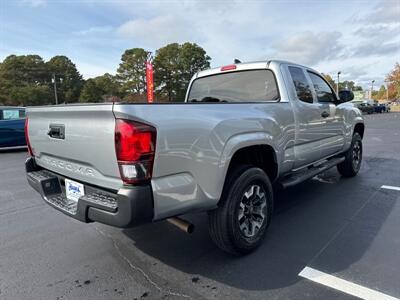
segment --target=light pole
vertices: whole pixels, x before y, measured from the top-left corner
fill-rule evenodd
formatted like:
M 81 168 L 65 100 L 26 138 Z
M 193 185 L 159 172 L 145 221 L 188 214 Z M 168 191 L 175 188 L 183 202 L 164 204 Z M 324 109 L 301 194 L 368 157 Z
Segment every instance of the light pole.
M 54 72 L 52 75 L 52 82 L 54 86 L 54 92 L 56 105 L 58 105 L 57 87 L 56 80 L 56 76 Z
M 61 77 L 59 77 L 60 84 L 59 88 L 61 91 L 62 93 L 63 81 L 64 79 Z M 66 104 L 67 103 L 65 98 L 64 100 L 64 104 Z
M 53 73 L 52 74 L 51 83 L 52 81 L 54 89 L 54 93 L 56 105 L 58 104 L 58 99 L 57 86 L 56 75 L 58 74 Z M 60 76 L 62 75 L 58 75 L 60 84 L 61 86 L 63 82 L 63 78 Z
M 341 71 L 338 71 L 337 76 L 337 91 L 336 89 L 337 95 L 339 95 L 339 76 L 341 73 Z
M 371 83 L 371 98 L 372 100 L 373 88 L 373 87 L 375 80 L 372 80 Z

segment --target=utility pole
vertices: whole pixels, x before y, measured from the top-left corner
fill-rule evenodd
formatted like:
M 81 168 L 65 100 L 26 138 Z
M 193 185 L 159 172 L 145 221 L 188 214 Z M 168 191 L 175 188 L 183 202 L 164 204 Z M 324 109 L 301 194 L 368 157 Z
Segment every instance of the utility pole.
M 58 105 L 57 87 L 56 80 L 56 76 L 54 72 L 52 75 L 52 82 L 54 86 L 54 92 L 56 105 Z
M 339 76 L 341 73 L 341 72 L 340 70 L 337 74 L 337 87 L 336 92 L 338 96 L 339 94 Z
M 60 84 L 58 89 L 62 90 L 61 91 L 62 93 L 63 79 L 62 77 L 59 77 Z M 64 104 L 67 104 L 67 100 L 65 98 L 64 100 Z

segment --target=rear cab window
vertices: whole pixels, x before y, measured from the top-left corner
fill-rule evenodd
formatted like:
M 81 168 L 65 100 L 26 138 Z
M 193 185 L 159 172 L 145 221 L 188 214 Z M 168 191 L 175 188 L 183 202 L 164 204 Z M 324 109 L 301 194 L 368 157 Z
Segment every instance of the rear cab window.
M 194 80 L 191 86 L 188 98 L 188 102 L 234 102 L 238 103 L 253 102 L 266 102 L 271 101 L 275 102 L 279 100 L 279 93 L 275 77 L 272 71 L 267 69 L 262 70 L 248 70 L 217 74 L 199 78 Z
M 313 103 L 313 97 L 311 88 L 308 81 L 302 68 L 291 66 L 289 66 L 288 69 L 292 79 L 298 99 L 301 101 L 308 103 Z

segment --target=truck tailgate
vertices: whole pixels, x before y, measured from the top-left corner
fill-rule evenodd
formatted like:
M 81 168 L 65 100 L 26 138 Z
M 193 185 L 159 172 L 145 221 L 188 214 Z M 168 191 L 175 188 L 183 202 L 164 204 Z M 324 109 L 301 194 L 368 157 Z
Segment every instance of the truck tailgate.
M 115 125 L 115 120 L 113 112 L 113 104 L 94 104 L 90 105 L 76 105 L 28 108 L 27 115 L 29 122 L 29 136 L 36 163 L 40 166 L 69 178 L 110 189 L 116 190 L 122 186 L 115 151 L 114 135 Z

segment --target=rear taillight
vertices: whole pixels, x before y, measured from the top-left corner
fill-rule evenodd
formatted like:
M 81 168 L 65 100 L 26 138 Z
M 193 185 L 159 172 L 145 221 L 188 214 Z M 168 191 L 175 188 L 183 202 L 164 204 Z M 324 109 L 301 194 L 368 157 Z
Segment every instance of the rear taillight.
M 156 139 L 156 130 L 154 127 L 134 121 L 122 119 L 116 119 L 115 134 L 115 147 L 121 178 L 126 184 L 136 184 L 145 182 L 151 179 L 154 159 Z
M 29 127 L 29 121 L 27 117 L 25 120 L 25 125 L 24 129 L 26 142 L 28 148 L 28 152 L 31 157 L 33 157 L 34 156 L 29 139 L 29 133 L 28 135 Z

